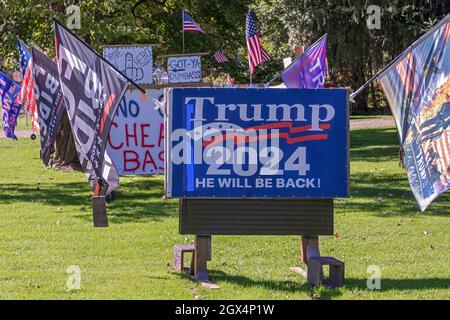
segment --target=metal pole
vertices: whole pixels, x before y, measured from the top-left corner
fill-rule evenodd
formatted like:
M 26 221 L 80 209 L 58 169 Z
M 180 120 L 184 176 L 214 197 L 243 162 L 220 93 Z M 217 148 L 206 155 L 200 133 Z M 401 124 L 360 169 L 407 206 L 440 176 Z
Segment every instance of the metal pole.
M 182 8 L 182 35 L 183 49 L 182 53 L 185 53 L 185 42 L 184 27 L 184 8 Z

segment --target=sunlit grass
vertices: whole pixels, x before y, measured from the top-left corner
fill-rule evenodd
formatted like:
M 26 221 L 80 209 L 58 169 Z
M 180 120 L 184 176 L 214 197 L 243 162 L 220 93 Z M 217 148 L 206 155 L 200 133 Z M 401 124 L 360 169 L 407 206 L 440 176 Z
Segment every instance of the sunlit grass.
M 171 268 L 173 244 L 190 242 L 194 237 L 178 235 L 178 202 L 174 200 L 163 200 L 163 177 L 123 177 L 115 199 L 108 209 L 110 228 L 92 228 L 91 194 L 85 176 L 81 173 L 66 173 L 44 168 L 38 157 L 38 142 L 25 137 L 16 142 L 0 138 L 0 151 L 2 158 L 0 165 L 0 298 L 5 299 L 226 299 L 310 299 L 314 293 L 325 299 L 419 299 L 450 298 L 449 247 L 449 231 L 450 194 L 442 195 L 424 214 L 420 213 L 409 188 L 405 172 L 398 165 L 396 131 L 390 128 L 351 131 L 351 158 L 352 198 L 336 200 L 335 225 L 336 236 L 321 238 L 321 254 L 337 257 L 346 263 L 346 287 L 336 290 L 310 289 L 303 278 L 289 271 L 289 267 L 299 265 L 299 236 L 213 236 L 213 259 L 209 264 L 211 279 L 220 286 L 220 290 L 207 290 L 185 276 L 174 273 Z M 369 291 L 366 286 L 368 265 L 378 265 L 381 269 L 381 291 Z M 68 292 L 66 268 L 71 265 L 78 265 L 81 270 L 81 290 Z

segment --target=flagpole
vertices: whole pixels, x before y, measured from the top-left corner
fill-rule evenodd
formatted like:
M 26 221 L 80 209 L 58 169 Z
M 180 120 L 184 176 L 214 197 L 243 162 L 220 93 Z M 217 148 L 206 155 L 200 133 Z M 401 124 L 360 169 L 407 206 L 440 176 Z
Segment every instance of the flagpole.
M 450 13 L 440 21 L 422 36 L 417 40 L 410 46 L 401 53 L 373 77 L 370 79 L 357 90 L 350 95 L 350 101 L 354 103 L 354 98 L 360 93 L 372 82 L 376 80 L 396 62 L 400 59 L 407 55 L 408 53 L 414 49 L 420 44 L 431 34 L 441 27 L 445 23 L 450 19 Z
M 182 8 L 182 42 L 183 48 L 182 52 L 184 55 L 185 51 L 185 41 L 184 26 L 184 8 Z
M 54 17 L 53 16 L 52 20 L 72 35 L 78 40 L 84 44 L 91 51 L 98 57 L 106 63 L 118 73 L 127 80 L 144 94 L 146 93 L 144 89 L 139 85 L 137 84 L 131 79 L 126 75 L 107 60 L 102 56 L 96 52 L 93 48 L 82 39 L 77 36 L 77 35 L 67 28 L 60 22 Z M 56 29 L 55 27 L 55 31 L 56 33 Z

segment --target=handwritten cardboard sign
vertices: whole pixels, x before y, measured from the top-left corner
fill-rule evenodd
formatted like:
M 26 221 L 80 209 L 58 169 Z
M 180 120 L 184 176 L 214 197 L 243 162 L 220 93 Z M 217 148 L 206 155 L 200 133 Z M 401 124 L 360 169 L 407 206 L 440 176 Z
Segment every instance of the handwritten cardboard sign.
M 103 57 L 131 79 L 138 84 L 153 84 L 153 67 L 152 46 L 125 46 L 116 46 L 104 47 L 103 52 Z
M 167 64 L 168 74 L 168 83 L 195 83 L 202 82 L 202 77 L 201 60 L 200 56 L 172 56 L 168 58 Z
M 146 89 L 146 99 L 143 99 L 139 90 L 127 91 L 119 105 L 118 109 L 113 121 L 108 139 L 107 151 L 118 171 L 119 175 L 140 174 L 156 174 L 163 173 L 164 169 L 164 132 L 163 115 L 161 110 L 155 110 L 155 104 L 154 99 L 163 101 L 163 89 Z

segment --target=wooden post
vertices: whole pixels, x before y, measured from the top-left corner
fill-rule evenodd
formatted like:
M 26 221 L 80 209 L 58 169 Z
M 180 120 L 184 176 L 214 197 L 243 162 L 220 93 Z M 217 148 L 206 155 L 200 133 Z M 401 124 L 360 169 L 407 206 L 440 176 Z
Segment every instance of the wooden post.
M 211 238 L 211 236 L 195 235 L 194 268 L 194 277 L 200 281 L 209 280 L 208 276 L 207 267 L 207 262 L 209 257 L 209 253 Z
M 94 227 L 108 227 L 107 210 L 106 205 L 106 201 L 105 196 L 94 196 L 92 197 L 93 205 L 93 217 Z
M 206 287 L 210 289 L 217 289 L 220 287 L 210 281 L 207 269 L 207 261 L 211 260 L 211 235 L 195 235 L 195 247 L 193 261 L 194 259 L 194 278 L 202 284 L 202 286 Z
M 318 236 L 301 236 L 301 259 L 306 265 L 308 262 L 308 258 L 320 256 L 319 241 L 319 240 Z

